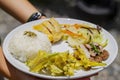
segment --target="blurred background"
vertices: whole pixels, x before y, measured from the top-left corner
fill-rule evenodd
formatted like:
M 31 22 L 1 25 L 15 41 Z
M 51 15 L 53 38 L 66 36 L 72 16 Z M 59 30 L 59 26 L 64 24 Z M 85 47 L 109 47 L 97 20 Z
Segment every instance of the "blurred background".
M 29 0 L 34 6 L 47 15 L 47 17 L 64 18 L 71 18 L 83 20 L 91 22 L 95 24 L 97 24 L 101 26 L 107 30 L 113 35 L 116 40 L 118 44 L 119 47 L 120 45 L 120 26 L 120 0 Z M 120 80 L 120 47 L 118 53 L 117 57 L 113 63 L 106 69 L 100 72 L 97 76 L 93 77 L 92 76 L 92 80 Z M 1 9 L 0 10 L 0 35 L 3 41 L 7 34 L 16 27 L 22 24 L 8 14 Z M 1 78 L 0 80 L 2 80 Z M 114 49 L 114 46 L 113 47 Z

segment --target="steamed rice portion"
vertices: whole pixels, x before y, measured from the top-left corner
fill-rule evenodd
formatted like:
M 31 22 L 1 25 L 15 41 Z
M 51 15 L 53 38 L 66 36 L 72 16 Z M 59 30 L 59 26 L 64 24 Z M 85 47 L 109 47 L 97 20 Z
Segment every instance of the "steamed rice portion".
M 38 52 L 39 50 L 43 50 L 47 52 L 50 52 L 51 50 L 51 44 L 47 36 L 44 34 L 40 32 L 33 30 L 23 30 L 25 31 L 21 31 L 17 33 L 11 38 L 8 48 L 11 54 L 13 54 L 14 57 L 23 62 L 24 62 L 28 59 L 30 59 L 35 56 Z

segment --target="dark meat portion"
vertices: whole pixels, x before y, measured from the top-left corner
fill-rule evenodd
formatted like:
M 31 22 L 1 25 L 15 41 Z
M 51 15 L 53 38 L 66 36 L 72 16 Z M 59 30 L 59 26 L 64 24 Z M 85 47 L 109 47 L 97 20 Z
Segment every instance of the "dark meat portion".
M 102 54 L 98 55 L 102 58 L 103 61 L 107 59 L 109 56 L 109 54 L 107 50 L 103 50 Z
M 102 62 L 102 57 L 98 56 L 97 55 L 94 59 L 94 61 L 98 62 Z
M 109 52 L 107 50 L 103 49 L 103 47 L 96 43 L 92 43 L 94 44 L 85 44 L 84 46 L 86 47 L 90 54 L 90 60 L 93 61 L 101 62 L 106 60 L 109 56 Z
M 108 60 L 109 54 L 107 50 L 103 50 L 103 51 L 100 55 L 92 56 L 90 58 L 91 61 L 95 61 L 100 62 L 105 61 L 107 58 Z

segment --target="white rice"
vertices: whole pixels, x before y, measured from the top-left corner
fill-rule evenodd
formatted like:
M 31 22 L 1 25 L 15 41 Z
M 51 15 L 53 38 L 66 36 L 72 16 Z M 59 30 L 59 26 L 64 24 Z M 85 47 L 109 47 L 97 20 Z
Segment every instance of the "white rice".
M 50 52 L 51 50 L 51 44 L 47 36 L 44 34 L 40 32 L 33 30 L 27 30 L 23 31 L 21 31 L 15 34 L 10 41 L 8 48 L 10 52 L 11 53 L 12 53 L 14 57 L 23 62 L 24 62 L 29 58 L 31 58 L 37 54 L 39 50 L 45 50 L 46 52 Z M 26 31 L 30 31 L 36 34 L 38 36 L 34 37 L 30 37 L 24 34 L 24 32 Z

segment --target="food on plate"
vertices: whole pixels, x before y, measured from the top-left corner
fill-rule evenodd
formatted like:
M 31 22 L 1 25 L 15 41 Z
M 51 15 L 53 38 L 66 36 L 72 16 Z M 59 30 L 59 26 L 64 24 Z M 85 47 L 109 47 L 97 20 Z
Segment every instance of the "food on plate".
M 70 54 L 68 51 L 64 52 L 58 52 L 50 54 L 46 53 L 48 52 L 43 51 L 39 51 L 35 58 L 32 60 L 28 60 L 26 63 L 27 66 L 29 66 L 31 72 L 33 72 L 37 73 L 50 75 L 55 76 L 70 76 L 74 75 L 75 70 L 89 70 L 93 67 L 98 66 L 105 66 L 105 63 L 100 63 L 95 61 L 91 61 L 86 57 L 84 52 L 82 48 L 78 47 L 77 48 L 74 53 Z
M 9 44 L 8 48 L 11 54 L 17 59 L 23 62 L 24 62 L 29 58 L 30 58 L 34 57 L 39 50 L 45 50 L 46 52 L 50 52 L 51 50 L 51 44 L 47 36 L 44 34 L 35 30 L 31 30 L 27 29 L 29 30 L 23 30 L 16 33 L 11 39 L 9 43 Z
M 32 29 L 34 30 L 26 30 L 18 32 L 11 40 L 9 46 L 9 50 L 13 55 L 16 58 L 20 60 L 26 64 L 29 68 L 30 71 L 35 73 L 48 75 L 57 76 L 70 76 L 74 75 L 75 71 L 78 70 L 90 70 L 94 67 L 101 66 L 105 66 L 106 64 L 104 61 L 108 59 L 109 55 L 109 52 L 104 48 L 106 47 L 108 43 L 108 39 L 104 38 L 104 35 L 102 31 L 102 28 L 99 26 L 98 25 L 95 27 L 89 25 L 76 23 L 72 24 L 61 24 L 56 20 L 53 18 L 51 18 L 46 20 L 36 25 L 32 26 Z M 72 51 L 68 50 L 62 52 L 56 51 L 52 51 L 52 47 L 55 45 L 61 45 L 61 42 L 65 42 L 65 44 L 67 44 Z M 56 48 L 59 49 L 59 47 Z
M 97 25 L 97 27 L 96 28 L 88 26 L 89 25 L 77 24 L 69 25 L 71 24 L 67 25 L 69 24 L 64 24 L 63 28 L 65 29 L 61 31 L 63 31 L 65 35 L 63 35 L 67 37 L 65 38 L 69 45 L 74 48 L 74 47 L 78 46 L 82 48 L 82 50 L 83 48 L 86 55 L 89 59 L 94 61 L 101 62 L 105 60 L 109 57 L 109 55 L 108 51 L 103 48 L 108 44 L 108 40 L 106 39 L 104 39 L 101 27 Z
M 37 25 L 33 26 L 33 29 L 44 33 L 48 35 L 50 42 L 51 40 L 52 45 L 55 45 L 55 43 L 60 41 L 64 41 L 74 50 L 73 53 L 69 53 L 69 51 L 61 52 L 54 52 L 51 54 L 50 54 L 45 51 L 39 51 L 36 56 L 33 60 L 27 60 L 26 64 L 30 69 L 31 72 L 33 72 L 37 73 L 50 75 L 55 76 L 70 76 L 74 75 L 75 70 L 89 70 L 93 67 L 99 66 L 103 66 L 107 65 L 102 61 L 105 61 L 109 56 L 109 52 L 103 48 L 108 45 L 108 40 L 103 37 L 102 29 L 100 26 L 94 27 L 90 27 L 89 25 L 79 24 L 62 24 L 58 23 L 54 18 L 51 18 L 51 19 L 43 21 L 43 22 Z M 53 35 L 57 33 L 61 34 L 57 40 L 55 40 L 57 36 Z M 56 24 L 57 23 L 58 24 L 56 26 L 52 26 Z M 58 32 L 54 29 L 57 28 Z M 52 35 L 52 39 L 51 37 Z
M 63 35 L 68 37 L 66 38 L 69 44 L 73 47 L 77 45 L 80 45 L 82 42 L 82 44 L 91 43 L 97 43 L 101 45 L 103 47 L 105 47 L 106 46 L 108 42 L 107 41 L 109 40 L 105 39 L 107 40 L 104 39 L 101 27 L 97 26 L 96 28 L 92 27 L 88 26 L 90 25 L 76 24 L 70 25 L 66 24 L 68 25 L 64 24 L 63 29 L 65 29 L 61 31 L 64 32 L 65 35 Z
M 58 20 L 57 22 L 54 18 L 50 18 L 49 20 L 44 21 L 40 24 L 36 25 L 33 27 L 34 29 L 42 32 L 48 35 L 48 37 L 52 43 L 54 43 L 60 40 L 61 39 L 63 34 L 62 34 L 61 30 L 61 26 L 58 22 Z
M 85 47 L 88 51 L 90 55 L 90 60 L 100 62 L 105 61 L 109 56 L 109 54 L 107 50 L 103 49 L 103 47 L 96 43 L 92 43 L 90 44 L 86 44 L 84 45 Z

